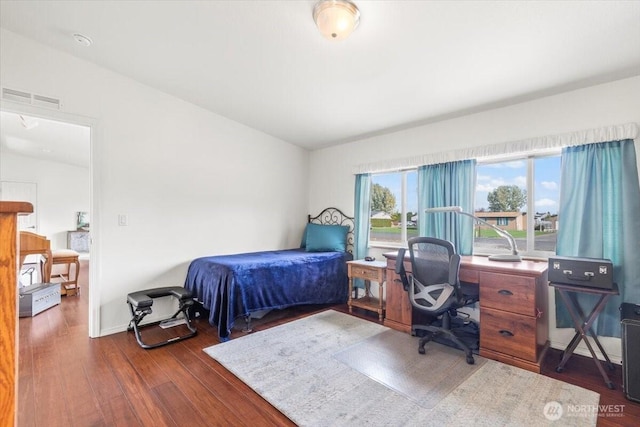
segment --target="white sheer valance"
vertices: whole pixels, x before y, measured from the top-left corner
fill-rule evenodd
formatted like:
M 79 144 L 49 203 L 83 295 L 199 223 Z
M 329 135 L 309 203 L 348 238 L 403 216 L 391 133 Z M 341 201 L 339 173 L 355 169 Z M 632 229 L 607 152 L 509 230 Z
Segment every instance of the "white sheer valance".
M 634 139 L 638 137 L 639 130 L 637 123 L 629 123 L 621 125 L 617 125 L 579 131 L 563 134 L 531 138 L 523 140 L 506 142 L 476 147 L 446 151 L 403 158 L 379 161 L 355 166 L 355 174 L 381 172 L 413 168 L 423 165 L 436 164 L 469 159 L 479 159 L 512 155 L 520 153 L 537 152 L 571 146 L 628 139 Z

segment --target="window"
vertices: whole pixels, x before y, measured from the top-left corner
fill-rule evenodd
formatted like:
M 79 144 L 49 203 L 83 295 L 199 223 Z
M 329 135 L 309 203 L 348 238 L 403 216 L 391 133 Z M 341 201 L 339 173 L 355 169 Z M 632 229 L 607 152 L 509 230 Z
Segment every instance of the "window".
M 375 246 L 399 246 L 406 245 L 407 239 L 418 235 L 417 223 L 418 219 L 417 206 L 418 206 L 417 171 L 415 169 L 389 173 L 372 175 L 371 200 L 371 218 L 370 243 Z
M 560 153 L 543 156 L 528 156 L 496 162 L 477 162 L 476 178 L 475 216 L 510 233 L 514 237 L 520 254 L 536 257 L 546 257 L 555 254 L 558 222 L 560 171 Z M 372 175 L 370 244 L 374 246 L 405 246 L 408 239 L 418 235 L 418 204 L 417 169 Z M 473 254 L 482 255 L 510 253 L 509 243 L 492 228 L 476 222 L 474 230 Z
M 492 163 L 477 163 L 475 215 L 480 218 L 508 232 L 515 238 L 518 249 L 521 254 L 544 257 L 555 254 L 558 223 L 560 168 L 560 155 L 540 157 L 531 156 L 524 158 Z M 476 224 L 474 235 L 474 254 L 510 253 L 509 243 L 488 226 Z

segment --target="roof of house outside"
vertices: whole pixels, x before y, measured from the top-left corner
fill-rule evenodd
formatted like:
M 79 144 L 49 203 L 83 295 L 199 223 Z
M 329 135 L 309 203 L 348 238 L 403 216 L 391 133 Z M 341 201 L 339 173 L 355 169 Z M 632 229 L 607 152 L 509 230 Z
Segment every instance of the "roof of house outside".
M 376 211 L 371 213 L 371 218 L 382 219 L 391 219 L 391 216 L 387 213 L 383 211 Z

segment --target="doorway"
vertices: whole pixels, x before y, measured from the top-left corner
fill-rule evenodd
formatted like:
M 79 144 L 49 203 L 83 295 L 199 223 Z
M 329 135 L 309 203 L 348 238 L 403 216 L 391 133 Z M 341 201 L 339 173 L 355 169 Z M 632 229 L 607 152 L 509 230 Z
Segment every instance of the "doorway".
M 88 321 L 88 336 L 98 336 L 99 325 L 95 323 L 96 315 L 92 316 L 95 298 L 91 297 L 91 277 L 96 277 L 91 267 L 91 274 L 85 274 L 88 266 L 94 267 L 95 259 L 90 243 L 93 239 L 93 225 L 89 220 L 92 209 L 92 164 L 91 157 L 93 124 L 91 120 L 72 116 L 55 111 L 19 105 L 14 105 L 3 104 L 0 114 L 0 180 L 3 190 L 0 194 L 0 199 L 15 200 L 17 188 L 36 188 L 36 195 L 29 200 L 37 213 L 25 223 L 32 228 L 28 230 L 44 236 L 51 241 L 51 250 L 72 249 L 78 251 L 81 264 L 86 268 L 80 274 L 84 279 L 84 304 L 80 305 L 84 321 Z

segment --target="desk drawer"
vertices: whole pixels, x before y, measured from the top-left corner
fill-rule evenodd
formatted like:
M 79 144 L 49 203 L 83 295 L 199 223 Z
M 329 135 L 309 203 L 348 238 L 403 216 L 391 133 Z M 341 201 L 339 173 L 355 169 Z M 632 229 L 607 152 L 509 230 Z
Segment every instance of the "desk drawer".
M 381 275 L 378 270 L 370 268 L 362 267 L 354 265 L 350 265 L 350 271 L 349 276 L 355 278 L 359 278 L 376 281 L 382 281 L 383 279 Z
M 462 282 L 474 283 L 475 284 L 479 283 L 478 274 L 478 272 L 474 270 L 465 269 L 461 268 L 459 272 L 459 280 Z
M 505 310 L 514 313 L 530 316 L 536 316 L 535 303 L 535 280 L 531 278 L 493 273 L 480 273 L 479 277 L 480 289 L 480 302 L 481 308 L 486 307 L 501 310 Z
M 513 356 L 522 359 L 533 362 L 537 362 L 536 327 L 536 319 L 531 317 L 495 310 L 488 308 L 482 308 L 480 314 L 480 347 L 492 351 Z

